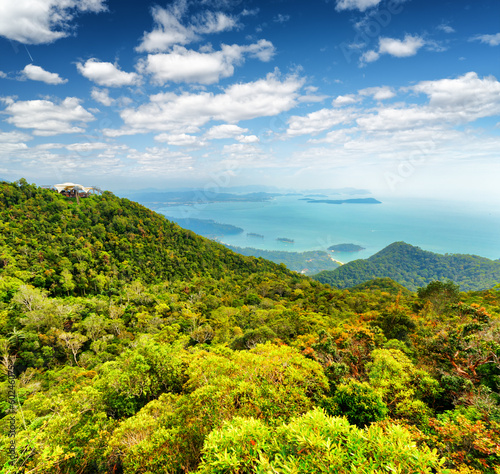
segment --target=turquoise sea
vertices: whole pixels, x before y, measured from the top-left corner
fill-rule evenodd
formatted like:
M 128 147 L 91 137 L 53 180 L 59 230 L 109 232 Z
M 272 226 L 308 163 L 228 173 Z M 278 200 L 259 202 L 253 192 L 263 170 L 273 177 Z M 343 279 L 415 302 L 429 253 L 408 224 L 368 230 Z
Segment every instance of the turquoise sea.
M 252 247 L 269 250 L 286 250 L 293 251 L 324 250 L 332 244 L 351 243 L 361 245 L 365 250 L 352 253 L 335 252 L 332 257 L 344 263 L 356 259 L 369 257 L 391 243 L 397 241 L 403 241 L 437 253 L 457 253 L 477 255 L 493 259 L 500 259 L 500 207 L 491 203 L 456 202 L 421 199 L 380 199 L 383 204 L 313 204 L 300 200 L 301 196 L 281 196 L 266 202 L 246 202 L 210 203 L 163 207 L 157 211 L 173 218 L 186 218 L 212 219 L 217 222 L 234 225 L 244 229 L 243 235 L 225 236 L 220 240 L 228 244 L 243 247 Z M 277 242 L 278 237 L 292 239 L 294 243 Z M 264 234 L 264 239 L 248 236 L 247 233 Z

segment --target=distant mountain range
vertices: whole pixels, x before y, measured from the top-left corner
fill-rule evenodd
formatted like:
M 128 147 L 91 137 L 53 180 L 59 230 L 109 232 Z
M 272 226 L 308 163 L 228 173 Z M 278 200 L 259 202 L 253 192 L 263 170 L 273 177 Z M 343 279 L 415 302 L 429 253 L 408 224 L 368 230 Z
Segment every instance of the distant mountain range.
M 477 291 L 494 287 L 500 280 L 500 260 L 492 260 L 474 255 L 452 254 L 437 254 L 403 242 L 395 242 L 369 258 L 352 261 L 332 271 L 323 271 L 312 277 L 318 281 L 329 284 L 338 288 L 350 288 L 376 278 L 391 278 L 413 292 L 435 280 L 445 281 L 449 279 L 460 285 L 462 291 Z

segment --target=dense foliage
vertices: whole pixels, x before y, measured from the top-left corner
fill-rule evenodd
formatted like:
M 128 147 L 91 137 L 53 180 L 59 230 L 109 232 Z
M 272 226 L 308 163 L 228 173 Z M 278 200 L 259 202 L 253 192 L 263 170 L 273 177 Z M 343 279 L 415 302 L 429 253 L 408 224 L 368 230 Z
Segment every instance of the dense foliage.
M 131 201 L 118 198 L 109 193 L 80 200 L 79 204 L 50 190 L 41 189 L 22 181 L 16 186 L 0 182 L 0 267 L 5 275 L 17 277 L 38 287 L 46 289 L 53 295 L 116 294 L 125 283 L 138 279 L 146 283 L 160 282 L 169 279 L 185 279 L 198 275 L 220 278 L 232 273 L 248 274 L 257 271 L 286 272 L 270 262 L 242 257 L 231 252 L 224 247 L 183 229 L 159 215 Z
M 2 185 L 2 265 L 0 269 L 0 348 L 3 368 L 0 382 L 0 473 L 74 474 L 141 473 L 381 473 L 500 473 L 500 290 L 463 293 L 453 282 L 434 282 L 413 293 L 386 279 L 351 290 L 335 289 L 260 259 L 245 258 L 182 229 L 142 207 L 109 194 L 74 202 L 22 182 Z M 16 414 L 9 413 L 7 369 L 13 366 L 16 378 Z M 9 427 L 13 416 L 16 424 L 16 467 L 9 461 Z M 129 258 L 130 273 L 121 272 L 122 257 Z M 99 276 L 104 284 L 92 286 Z M 131 247 L 122 248 L 121 239 Z
M 312 277 L 321 282 L 329 284 L 338 288 L 349 288 L 374 278 L 391 278 L 413 292 L 435 280 L 445 281 L 449 279 L 460 285 L 463 290 L 477 291 L 494 287 L 500 280 L 500 260 L 493 260 L 473 255 L 451 254 L 441 255 L 421 249 L 403 242 L 397 242 L 390 245 L 368 259 L 352 261 L 332 271 L 324 271 Z

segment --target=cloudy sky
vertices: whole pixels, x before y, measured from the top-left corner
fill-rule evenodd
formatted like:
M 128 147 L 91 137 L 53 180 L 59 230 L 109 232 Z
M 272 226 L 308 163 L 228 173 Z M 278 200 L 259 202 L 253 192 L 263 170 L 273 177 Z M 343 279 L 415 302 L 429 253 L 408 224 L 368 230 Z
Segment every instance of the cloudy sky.
M 23 177 L 40 185 L 68 181 L 99 185 L 107 189 L 185 186 L 229 186 L 257 184 L 315 188 L 348 186 L 365 187 L 381 194 L 499 197 L 500 103 L 500 3 L 496 0 L 268 0 L 264 1 L 208 0 L 143 1 L 135 0 L 20 0 L 0 2 L 0 178 L 11 181 Z

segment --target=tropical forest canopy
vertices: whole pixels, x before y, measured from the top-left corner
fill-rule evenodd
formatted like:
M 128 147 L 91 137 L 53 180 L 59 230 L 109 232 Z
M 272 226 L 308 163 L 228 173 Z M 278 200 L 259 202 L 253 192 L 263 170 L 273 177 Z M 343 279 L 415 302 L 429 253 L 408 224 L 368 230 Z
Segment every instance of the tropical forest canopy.
M 109 473 L 384 473 L 500 473 L 500 292 L 498 288 L 463 293 L 455 282 L 433 280 L 412 292 L 387 277 L 363 283 L 351 289 L 337 289 L 260 258 L 242 256 L 186 230 L 134 202 L 106 193 L 76 202 L 23 181 L 0 184 L 0 348 L 2 352 L 0 472 L 104 474 Z M 9 413 L 7 369 L 13 366 L 16 379 L 17 412 Z M 9 429 L 13 415 L 16 426 L 16 466 L 11 466 Z

